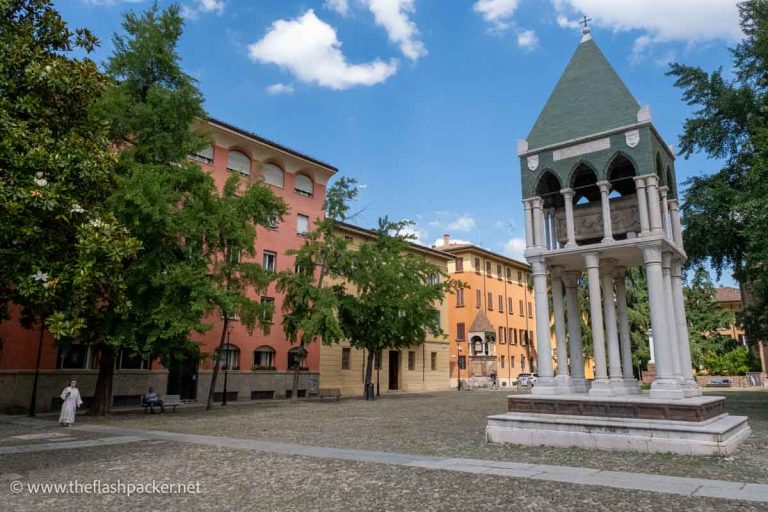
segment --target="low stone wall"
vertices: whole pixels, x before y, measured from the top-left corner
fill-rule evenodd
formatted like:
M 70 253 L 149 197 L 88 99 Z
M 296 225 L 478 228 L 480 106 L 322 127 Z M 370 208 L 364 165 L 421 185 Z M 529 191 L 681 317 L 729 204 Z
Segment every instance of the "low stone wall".
M 40 370 L 38 384 L 36 412 L 48 412 L 58 405 L 56 400 L 63 389 L 72 379 L 77 380 L 81 395 L 87 403 L 93 395 L 98 374 L 97 370 Z M 162 391 L 166 389 L 168 370 L 116 370 L 113 385 L 113 397 L 139 397 L 144 394 L 149 386 Z M 0 403 L 0 412 L 16 408 L 28 408 L 35 374 L 33 370 L 0 370 Z

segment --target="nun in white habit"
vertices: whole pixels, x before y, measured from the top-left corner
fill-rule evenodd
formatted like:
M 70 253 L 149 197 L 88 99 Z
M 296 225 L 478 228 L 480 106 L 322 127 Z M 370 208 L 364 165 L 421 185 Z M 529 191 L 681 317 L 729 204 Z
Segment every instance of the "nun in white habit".
M 76 381 L 72 380 L 68 386 L 61 393 L 60 397 L 63 401 L 59 422 L 63 426 L 71 426 L 75 420 L 76 409 L 83 404 Z

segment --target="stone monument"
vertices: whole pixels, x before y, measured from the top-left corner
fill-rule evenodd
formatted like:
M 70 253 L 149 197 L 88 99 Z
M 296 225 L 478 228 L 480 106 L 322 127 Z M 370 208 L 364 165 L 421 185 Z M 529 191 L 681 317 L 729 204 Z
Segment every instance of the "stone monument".
M 724 397 L 703 396 L 693 376 L 680 269 L 685 261 L 674 167 L 675 156 L 654 127 L 649 107 L 641 107 L 592 39 L 589 27 L 584 28 L 581 42 L 526 140 L 517 143 L 521 166 L 527 248 L 524 255 L 532 267 L 535 293 L 538 379 L 530 395 L 510 395 L 506 414 L 489 417 L 486 436 L 489 441 L 534 445 L 571 446 L 649 452 L 671 452 L 696 455 L 729 454 L 750 433 L 746 418 L 727 415 Z M 643 266 L 647 277 L 655 373 L 650 393 L 642 393 L 633 372 L 625 279 L 628 268 Z M 587 280 L 594 363 L 594 380 L 585 381 L 578 285 Z M 553 317 L 557 366 L 555 370 L 549 334 Z

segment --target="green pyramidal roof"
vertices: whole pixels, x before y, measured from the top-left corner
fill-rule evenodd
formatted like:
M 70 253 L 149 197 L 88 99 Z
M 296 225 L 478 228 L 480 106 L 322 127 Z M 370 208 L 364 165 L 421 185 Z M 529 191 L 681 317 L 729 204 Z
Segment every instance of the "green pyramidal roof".
M 582 40 L 538 118 L 527 139 L 529 148 L 534 149 L 584 137 L 628 125 L 637 123 L 637 116 L 640 106 L 617 73 L 588 34 Z

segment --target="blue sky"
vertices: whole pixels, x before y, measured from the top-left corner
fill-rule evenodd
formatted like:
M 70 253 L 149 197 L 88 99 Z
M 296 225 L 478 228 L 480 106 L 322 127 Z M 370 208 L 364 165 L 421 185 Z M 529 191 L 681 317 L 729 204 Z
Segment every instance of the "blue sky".
M 651 105 L 655 125 L 670 145 L 676 143 L 689 110 L 665 73 L 668 62 L 677 61 L 710 69 L 731 64 L 728 49 L 739 37 L 736 0 L 391 0 L 181 0 L 187 23 L 179 48 L 185 69 L 198 79 L 210 114 L 338 166 L 341 174 L 357 178 L 362 185 L 355 222 L 370 228 L 381 215 L 416 221 L 415 232 L 424 244 L 433 244 L 443 233 L 519 258 L 524 237 L 516 140 L 525 138 L 578 43 L 581 28 L 574 22 L 585 13 L 592 18 L 593 37 L 642 105 Z M 122 11 L 147 8 L 149 0 L 62 0 L 55 3 L 71 26 L 89 26 L 103 42 L 95 58 L 103 62 L 111 51 L 111 34 L 119 29 Z M 717 169 L 719 163 L 700 157 L 677 161 L 678 181 Z

